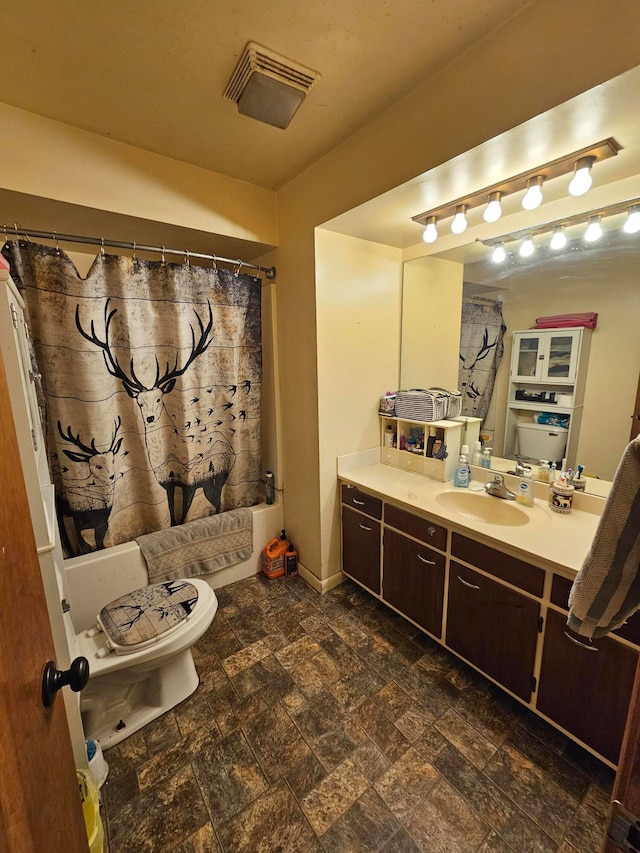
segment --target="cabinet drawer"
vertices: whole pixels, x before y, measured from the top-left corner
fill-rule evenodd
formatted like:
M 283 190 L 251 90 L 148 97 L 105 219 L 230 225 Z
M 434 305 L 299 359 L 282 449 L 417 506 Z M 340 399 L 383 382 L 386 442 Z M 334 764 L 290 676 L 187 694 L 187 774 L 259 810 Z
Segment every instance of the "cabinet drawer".
M 541 597 L 543 592 L 545 575 L 544 571 L 525 562 L 467 538 L 454 532 L 452 536 L 451 554 L 455 556 L 531 594 Z
M 411 453 L 404 451 L 399 451 L 398 456 L 398 463 L 399 467 L 421 474 L 424 473 L 424 457 L 416 453 Z
M 390 504 L 385 504 L 385 511 L 384 520 L 386 524 L 443 551 L 446 551 L 447 529 L 430 521 L 398 508 Z
M 361 491 L 355 486 L 345 484 L 342 487 L 342 502 L 357 509 L 362 512 L 366 513 L 372 517 L 378 519 L 382 519 L 382 502 L 381 500 Z
M 568 612 L 568 601 L 569 595 L 572 585 L 572 581 L 560 575 L 554 574 L 552 581 L 552 587 L 550 599 L 553 604 Z M 625 624 L 613 632 L 613 636 L 619 636 L 635 644 L 640 646 L 640 612 L 636 612 L 629 618 Z

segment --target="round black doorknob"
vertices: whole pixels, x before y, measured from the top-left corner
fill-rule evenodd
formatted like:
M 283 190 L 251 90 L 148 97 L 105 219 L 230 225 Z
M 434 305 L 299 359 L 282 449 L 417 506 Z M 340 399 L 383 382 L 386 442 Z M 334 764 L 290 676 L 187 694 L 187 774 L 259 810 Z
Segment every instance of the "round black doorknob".
M 85 657 L 78 657 L 71 664 L 69 670 L 63 671 L 57 670 L 55 661 L 48 661 L 44 668 L 42 680 L 42 701 L 45 708 L 49 708 L 53 703 L 57 691 L 68 684 L 73 692 L 80 692 L 86 685 L 89 679 L 89 663 Z

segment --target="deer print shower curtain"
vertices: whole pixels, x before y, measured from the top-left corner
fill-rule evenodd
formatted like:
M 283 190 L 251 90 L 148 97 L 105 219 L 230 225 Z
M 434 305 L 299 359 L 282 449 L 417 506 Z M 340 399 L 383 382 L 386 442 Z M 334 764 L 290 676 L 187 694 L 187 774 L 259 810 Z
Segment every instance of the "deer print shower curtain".
M 459 389 L 463 394 L 462 415 L 477 417 L 485 420 L 493 392 L 496 374 L 502 358 L 504 348 L 503 339 L 506 329 L 502 313 L 502 303 L 496 301 L 479 304 L 463 301 L 462 310 L 459 374 Z
M 64 546 L 71 555 L 96 551 L 162 528 L 257 503 L 261 468 L 260 413 L 261 389 L 261 283 L 257 278 L 224 270 L 99 254 L 83 280 L 68 256 L 60 250 L 29 242 L 11 241 L 3 249 L 26 302 L 37 364 L 42 380 L 49 458 L 56 494 L 59 525 Z

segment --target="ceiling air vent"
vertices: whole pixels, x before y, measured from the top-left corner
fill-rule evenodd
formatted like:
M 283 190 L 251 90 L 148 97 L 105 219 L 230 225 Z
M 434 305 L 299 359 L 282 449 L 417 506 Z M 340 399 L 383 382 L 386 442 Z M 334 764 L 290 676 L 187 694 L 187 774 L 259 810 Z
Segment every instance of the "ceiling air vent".
M 224 97 L 237 103 L 239 112 L 258 120 L 283 129 L 288 126 L 296 111 L 319 77 L 318 73 L 278 55 L 256 43 L 249 42 L 240 59 L 224 93 Z

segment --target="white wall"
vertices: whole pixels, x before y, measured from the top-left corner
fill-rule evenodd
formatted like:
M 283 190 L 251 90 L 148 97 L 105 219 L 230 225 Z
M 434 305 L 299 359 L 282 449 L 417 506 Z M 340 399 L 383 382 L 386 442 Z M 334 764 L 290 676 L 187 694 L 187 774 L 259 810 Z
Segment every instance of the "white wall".
M 399 355 L 402 263 L 400 250 L 316 228 L 317 356 L 318 368 L 320 504 L 324 520 L 321 532 L 323 560 L 319 576 L 329 587 L 340 571 L 339 502 L 336 486 L 336 456 L 379 446 L 380 438 L 377 399 L 388 390 L 395 390 L 399 372 Z

